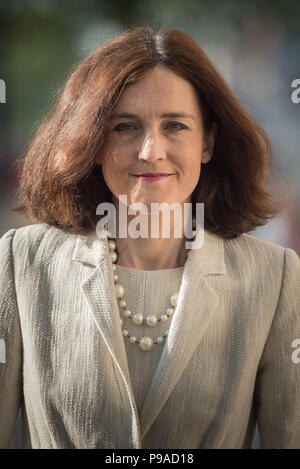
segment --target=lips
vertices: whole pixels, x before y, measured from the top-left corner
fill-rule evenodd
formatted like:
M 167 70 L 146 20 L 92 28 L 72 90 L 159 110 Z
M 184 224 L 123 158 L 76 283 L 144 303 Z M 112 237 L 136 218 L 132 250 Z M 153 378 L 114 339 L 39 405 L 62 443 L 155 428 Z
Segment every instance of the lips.
M 146 177 L 150 177 L 167 176 L 172 174 L 170 173 L 144 173 L 140 174 L 136 174 L 133 176 L 140 177 L 144 176 Z
M 173 174 L 163 173 L 142 173 L 144 174 L 133 175 L 136 177 L 140 179 L 145 181 L 152 182 L 162 179 L 166 178 L 172 175 Z

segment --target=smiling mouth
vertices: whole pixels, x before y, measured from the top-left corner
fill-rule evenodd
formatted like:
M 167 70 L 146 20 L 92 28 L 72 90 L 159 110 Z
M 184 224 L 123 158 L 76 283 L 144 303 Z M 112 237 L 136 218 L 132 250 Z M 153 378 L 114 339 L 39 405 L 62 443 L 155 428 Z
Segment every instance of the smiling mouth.
M 173 175 L 174 174 L 158 173 L 151 173 L 153 174 L 145 173 L 147 174 L 136 175 L 132 175 L 135 177 L 145 181 L 152 182 L 159 180 L 164 179 L 168 177 Z
M 153 182 L 168 178 L 169 177 L 174 175 L 172 174 L 160 174 L 146 175 L 142 174 L 142 175 L 137 174 L 139 175 L 134 174 L 135 177 L 143 181 L 152 182 Z

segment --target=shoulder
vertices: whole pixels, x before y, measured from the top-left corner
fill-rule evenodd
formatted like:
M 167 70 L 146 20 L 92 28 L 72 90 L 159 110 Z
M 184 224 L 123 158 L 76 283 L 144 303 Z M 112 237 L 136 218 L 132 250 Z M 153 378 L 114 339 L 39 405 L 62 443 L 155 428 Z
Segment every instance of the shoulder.
M 224 240 L 224 245 L 225 249 L 229 252 L 235 252 L 241 255 L 247 256 L 251 256 L 259 254 L 264 256 L 268 256 L 283 257 L 285 248 L 282 246 L 272 242 L 261 239 L 247 233 L 245 233 L 235 238 L 229 239 Z
M 13 258 L 18 259 L 26 257 L 26 262 L 32 262 L 37 257 L 51 257 L 60 250 L 64 251 L 68 246 L 72 247 L 77 236 L 63 229 L 42 223 L 40 224 L 33 224 L 18 228 L 12 228 L 3 234 L 0 239 L 0 246 L 2 250 L 5 246 L 9 246 Z
M 243 234 L 235 238 L 224 240 L 224 259 L 226 264 L 229 269 L 238 273 L 242 272 L 247 275 L 253 277 L 258 281 L 268 278 L 268 282 L 276 283 L 277 279 L 281 283 L 287 279 L 293 283 L 299 282 L 300 278 L 300 259 L 295 250 L 261 239 L 249 234 Z
M 298 255 L 293 249 L 287 248 L 272 242 L 261 239 L 246 233 L 234 238 L 224 240 L 224 257 L 226 264 L 235 269 L 242 269 L 255 275 L 259 275 L 263 272 L 273 276 L 282 277 L 286 266 L 296 270 L 296 274 L 300 270 L 300 260 Z
M 260 239 L 248 234 L 243 234 L 238 237 L 228 240 L 224 240 L 224 259 L 227 271 L 230 281 L 231 288 L 237 288 L 238 292 L 242 285 L 245 298 L 248 293 L 250 298 L 256 300 L 258 297 L 262 303 L 266 305 L 274 304 L 286 311 L 281 316 L 283 319 L 294 315 L 299 317 L 300 294 L 300 259 L 296 251 L 265 240 Z

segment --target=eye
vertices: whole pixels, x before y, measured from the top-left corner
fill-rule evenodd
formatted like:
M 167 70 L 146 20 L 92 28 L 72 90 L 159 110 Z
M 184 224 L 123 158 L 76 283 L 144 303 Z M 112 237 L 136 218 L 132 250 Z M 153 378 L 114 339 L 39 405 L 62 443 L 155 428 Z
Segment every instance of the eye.
M 113 130 L 117 132 L 130 131 L 136 129 L 136 128 L 133 124 L 127 123 L 121 123 L 117 125 Z M 166 126 L 169 127 L 170 127 L 172 131 L 175 130 L 173 131 L 183 130 L 188 128 L 187 126 L 181 123 L 177 122 L 171 122 Z
M 126 130 L 132 130 L 133 127 L 135 127 L 131 124 L 127 123 L 120 123 L 120 124 L 116 126 L 113 130 L 118 132 Z
M 187 125 L 186 127 L 184 124 L 177 122 L 172 122 L 170 123 L 172 126 L 172 130 L 182 130 L 187 129 Z

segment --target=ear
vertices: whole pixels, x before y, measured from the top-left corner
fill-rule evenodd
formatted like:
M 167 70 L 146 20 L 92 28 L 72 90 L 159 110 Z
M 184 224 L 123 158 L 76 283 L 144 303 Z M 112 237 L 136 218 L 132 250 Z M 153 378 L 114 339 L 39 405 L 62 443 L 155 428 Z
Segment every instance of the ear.
M 217 124 L 214 122 L 212 125 L 210 130 L 208 134 L 205 134 L 203 145 L 202 159 L 201 163 L 205 163 L 209 162 L 212 156 L 216 138 L 217 132 Z

